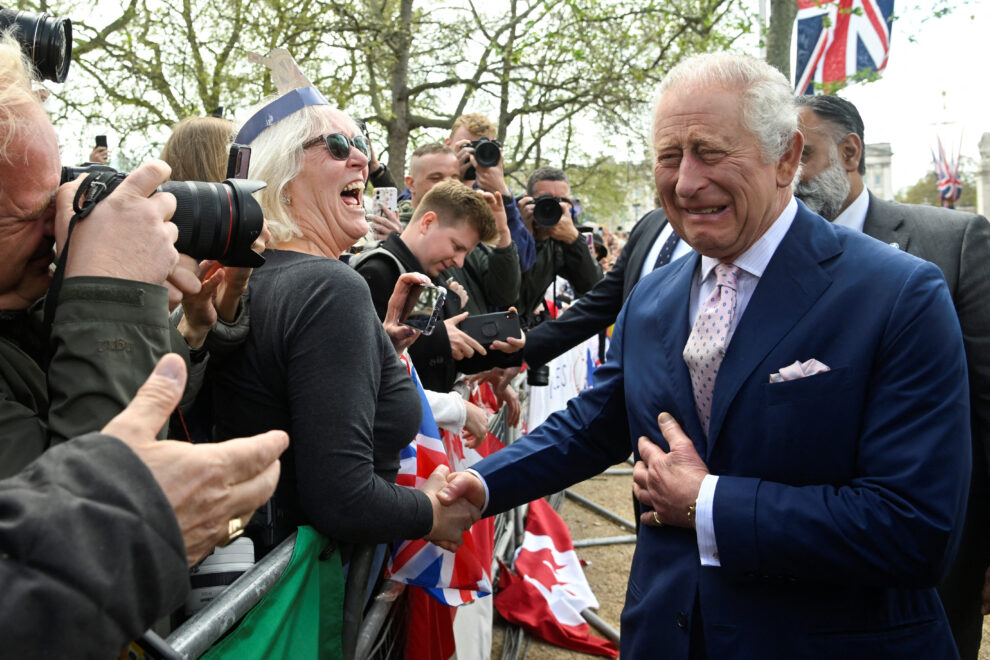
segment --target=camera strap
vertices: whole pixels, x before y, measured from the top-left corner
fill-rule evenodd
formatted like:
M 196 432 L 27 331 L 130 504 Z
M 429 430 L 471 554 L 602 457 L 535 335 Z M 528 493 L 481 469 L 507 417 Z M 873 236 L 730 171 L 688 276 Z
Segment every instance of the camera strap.
M 61 287 L 64 279 L 64 271 L 67 260 L 71 236 L 78 221 L 88 216 L 99 202 L 107 195 L 108 183 L 117 173 L 108 171 L 89 172 L 78 188 L 73 200 L 73 209 L 75 213 L 70 220 L 64 244 L 61 247 L 60 253 L 45 300 L 43 318 L 43 329 L 47 351 L 46 362 L 50 362 L 52 350 L 50 339 L 53 322 Z

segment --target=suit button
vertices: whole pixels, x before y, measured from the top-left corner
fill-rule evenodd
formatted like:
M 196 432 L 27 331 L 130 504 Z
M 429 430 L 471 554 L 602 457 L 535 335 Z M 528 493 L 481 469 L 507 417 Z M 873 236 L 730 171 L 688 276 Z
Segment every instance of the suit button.
M 676 621 L 679 628 L 684 629 L 688 627 L 689 620 L 687 616 L 684 612 L 678 612 L 676 616 Z

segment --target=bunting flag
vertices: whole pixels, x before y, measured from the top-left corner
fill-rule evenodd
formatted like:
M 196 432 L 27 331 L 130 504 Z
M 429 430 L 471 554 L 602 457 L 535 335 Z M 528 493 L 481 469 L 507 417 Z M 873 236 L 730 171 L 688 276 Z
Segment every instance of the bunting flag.
M 798 8 L 792 41 L 796 50 L 795 89 L 796 93 L 813 94 L 818 86 L 841 83 L 861 71 L 883 71 L 887 63 L 889 52 L 894 0 L 797 0 Z
M 529 504 L 523 543 L 517 551 L 513 563 L 516 575 L 503 566 L 494 605 L 503 618 L 522 627 L 529 633 L 552 644 L 576 651 L 615 658 L 619 651 L 612 642 L 592 635 L 589 626 L 580 614 L 585 608 L 598 608 L 598 603 L 585 577 L 565 523 L 545 500 L 537 499 Z
M 386 570 L 386 576 L 391 579 L 422 588 L 444 605 L 455 606 L 470 602 L 492 592 L 491 569 L 494 540 L 494 521 L 489 517 L 475 524 L 463 537 L 463 543 L 456 553 L 446 551 L 423 539 L 403 541 L 394 545 Z M 396 483 L 413 488 L 420 486 L 439 465 L 447 465 L 453 472 L 465 469 L 491 451 L 501 446 L 491 433 L 478 450 L 466 448 L 457 434 L 447 434 L 447 443 L 436 424 L 414 367 L 404 355 L 403 360 L 417 388 L 423 410 L 423 418 L 419 432 L 413 442 L 400 452 L 400 467 Z
M 942 206 L 953 209 L 956 201 L 961 197 L 963 186 L 959 176 L 959 155 L 957 154 L 954 159 L 947 157 L 940 138 L 938 138 L 938 156 L 932 151 L 932 157 L 936 175 L 938 189 Z

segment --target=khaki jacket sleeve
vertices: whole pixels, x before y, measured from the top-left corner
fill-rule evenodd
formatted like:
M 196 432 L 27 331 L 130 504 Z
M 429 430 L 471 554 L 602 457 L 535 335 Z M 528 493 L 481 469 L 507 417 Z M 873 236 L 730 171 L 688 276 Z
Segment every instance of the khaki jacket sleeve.
M 160 286 L 109 278 L 79 277 L 67 279 L 62 290 L 53 325 L 51 338 L 52 358 L 47 374 L 50 402 L 48 428 L 53 444 L 99 429 L 124 408 L 151 372 L 158 360 L 172 348 L 166 288 Z

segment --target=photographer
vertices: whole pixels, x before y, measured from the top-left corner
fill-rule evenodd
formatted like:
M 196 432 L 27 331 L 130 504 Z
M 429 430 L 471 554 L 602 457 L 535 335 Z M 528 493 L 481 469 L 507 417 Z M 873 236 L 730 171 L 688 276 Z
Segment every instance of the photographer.
M 524 326 L 537 322 L 536 311 L 544 301 L 545 292 L 558 275 L 567 279 L 579 296 L 590 290 L 603 276 L 600 266 L 591 255 L 585 237 L 576 229 L 573 219 L 569 184 L 563 170 L 544 166 L 536 170 L 527 181 L 527 195 L 519 200 L 523 221 L 536 239 L 536 259 L 532 268 L 523 274 L 519 300 L 517 304 Z
M 18 44 L 7 37 L 0 45 L 0 172 L 0 252 L 4 257 L 0 266 L 0 392 L 0 477 L 14 475 L 51 445 L 100 426 L 123 409 L 158 359 L 170 350 L 169 298 L 178 303 L 183 294 L 199 291 L 199 281 L 193 274 L 175 267 L 179 256 L 173 244 L 179 230 L 169 221 L 176 205 L 171 194 L 151 194 L 168 176 L 168 166 L 156 160 L 141 166 L 75 227 L 50 337 L 45 338 L 41 320 L 42 301 L 50 283 L 54 244 L 64 245 L 78 182 L 59 187 L 61 172 L 56 134 L 32 88 L 29 63 L 23 61 Z
M 496 140 L 496 126 L 487 117 L 479 113 L 470 113 L 459 116 L 453 123 L 451 134 L 444 143 L 455 152 L 462 182 L 480 190 L 497 194 L 501 194 L 512 239 L 517 248 L 521 271 L 525 272 L 531 268 L 535 259 L 535 247 L 532 237 L 522 224 L 519 208 L 509 188 L 505 182 L 501 146 Z
M 32 88 L 32 67 L 9 34 L 0 36 L 0 277 L 0 389 L 0 474 L 0 528 L 0 582 L 4 587 L 0 621 L 5 657 L 111 657 L 150 625 L 180 604 L 189 587 L 187 566 L 200 561 L 216 543 L 236 535 L 242 521 L 273 492 L 287 438 L 281 432 L 206 447 L 155 439 L 180 397 L 186 380 L 184 361 L 172 354 L 155 363 L 168 344 L 167 298 L 198 288 L 198 281 L 174 272 L 176 227 L 168 222 L 176 201 L 169 195 L 150 195 L 167 176 L 169 168 L 155 161 L 137 169 L 74 230 L 50 343 L 41 336 L 37 302 L 49 288 L 54 238 L 63 246 L 77 183 L 60 186 L 59 151 L 54 131 Z M 36 459 L 51 443 L 78 435 Z
M 497 236 L 491 246 L 480 241 L 465 259 L 463 267 L 452 266 L 445 271 L 446 286 L 453 289 L 452 282 L 461 286 L 467 300 L 462 300 L 462 309 L 473 315 L 481 315 L 497 309 L 505 309 L 514 304 L 518 296 L 521 274 L 518 254 L 505 213 L 497 213 L 496 219 Z M 429 143 L 416 149 L 411 157 L 409 175 L 405 180 L 412 199 L 400 203 L 400 217 L 406 225 L 425 194 L 440 182 L 451 179 L 458 180 L 458 163 L 453 151 L 442 143 Z

